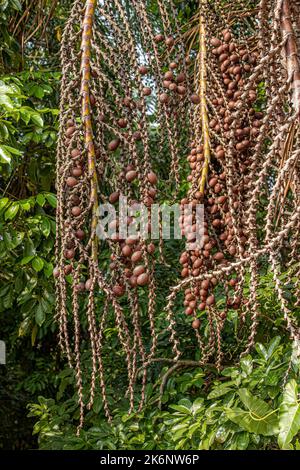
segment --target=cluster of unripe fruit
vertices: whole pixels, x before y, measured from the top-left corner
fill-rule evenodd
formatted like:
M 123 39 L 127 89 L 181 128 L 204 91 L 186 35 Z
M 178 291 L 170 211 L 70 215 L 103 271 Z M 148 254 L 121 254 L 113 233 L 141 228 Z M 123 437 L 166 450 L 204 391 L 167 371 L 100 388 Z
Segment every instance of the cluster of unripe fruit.
M 217 61 L 218 74 L 222 81 L 223 93 L 216 87 L 210 101 L 212 105 L 209 123 L 211 147 L 211 160 L 204 194 L 198 190 L 204 162 L 204 150 L 202 145 L 192 142 L 188 160 L 191 170 L 188 180 L 191 184 L 190 196 L 181 201 L 182 205 L 190 203 L 194 205 L 204 203 L 205 217 L 203 246 L 198 249 L 184 252 L 181 256 L 180 261 L 182 268 L 181 274 L 182 278 L 195 277 L 219 266 L 226 265 L 230 259 L 234 258 L 239 250 L 239 254 L 246 254 L 247 233 L 243 231 L 243 213 L 241 206 L 245 200 L 249 180 L 247 176 L 252 162 L 251 157 L 251 150 L 255 144 L 254 139 L 261 125 L 263 114 L 255 111 L 252 106 L 257 97 L 256 91 L 252 88 L 244 99 L 243 92 L 247 76 L 256 62 L 257 58 L 256 53 L 250 54 L 245 48 L 236 46 L 229 30 L 224 30 L 221 39 L 215 37 L 211 39 L 211 50 L 212 60 Z M 215 301 L 214 290 L 220 282 L 215 278 L 193 283 L 193 287 L 186 289 L 184 302 L 185 314 L 195 316 L 198 310 L 202 311 L 214 305 Z M 234 136 L 234 147 L 231 151 L 235 160 L 234 171 L 236 175 L 232 189 L 231 200 L 234 212 L 238 213 L 241 224 L 238 230 L 238 241 L 234 230 L 227 189 L 226 152 L 232 138 L 232 127 L 233 121 L 235 125 Z M 182 229 L 188 241 L 194 241 L 195 219 L 190 215 L 188 220 L 181 219 Z M 238 309 L 243 301 L 238 295 L 234 294 L 232 298 L 227 297 L 227 307 Z M 228 289 L 235 291 L 238 287 L 238 277 L 232 277 L 227 283 Z M 239 106 L 243 95 L 243 106 L 235 123 L 232 114 Z M 192 325 L 195 329 L 200 327 L 200 322 L 197 318 Z M 214 134 L 221 136 L 226 146 L 221 144 Z M 226 318 L 226 312 L 220 312 L 220 319 Z

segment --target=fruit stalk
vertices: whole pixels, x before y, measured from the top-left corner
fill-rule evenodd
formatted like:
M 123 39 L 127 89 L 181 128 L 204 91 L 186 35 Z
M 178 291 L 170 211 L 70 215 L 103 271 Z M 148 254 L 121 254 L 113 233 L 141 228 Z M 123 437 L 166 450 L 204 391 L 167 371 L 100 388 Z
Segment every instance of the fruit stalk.
M 207 77 L 206 62 L 206 35 L 205 20 L 203 14 L 200 15 L 199 40 L 199 64 L 200 72 L 199 89 L 198 93 L 200 97 L 200 108 L 202 127 L 203 150 L 204 160 L 201 176 L 199 189 L 202 194 L 204 194 L 205 184 L 207 179 L 209 167 L 210 159 L 210 147 L 209 126 L 207 110 L 207 99 L 206 101 L 207 86 L 206 75 Z
M 289 0 L 283 0 L 282 4 L 281 17 L 281 26 L 282 34 L 285 39 L 286 36 L 286 42 L 284 48 L 286 60 L 288 76 L 291 80 L 292 92 L 292 100 L 293 106 L 299 117 L 300 115 L 300 66 L 297 42 L 292 22 L 290 4 Z
M 91 183 L 91 199 L 92 207 L 91 237 L 92 258 L 96 262 L 98 254 L 98 246 L 96 234 L 98 206 L 98 183 L 96 169 L 96 162 L 95 149 L 93 139 L 90 87 L 91 69 L 90 63 L 91 61 L 91 43 L 93 22 L 97 0 L 87 0 L 85 8 L 83 23 L 81 47 L 81 87 L 82 109 L 82 120 L 84 128 L 84 138 L 88 161 L 88 170 Z

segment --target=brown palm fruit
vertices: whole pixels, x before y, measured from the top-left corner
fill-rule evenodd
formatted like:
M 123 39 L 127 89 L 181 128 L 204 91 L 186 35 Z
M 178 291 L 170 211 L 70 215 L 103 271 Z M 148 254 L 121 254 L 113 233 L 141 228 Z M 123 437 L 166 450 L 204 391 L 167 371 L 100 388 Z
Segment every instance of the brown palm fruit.
M 109 197 L 109 201 L 111 204 L 115 204 L 119 199 L 120 195 L 118 191 L 111 193 Z
M 163 93 L 159 95 L 159 99 L 161 103 L 165 104 L 168 103 L 169 99 L 169 96 L 165 93 Z
M 74 133 L 76 129 L 73 125 L 72 127 L 68 127 L 66 131 L 66 135 L 67 137 L 71 137 Z
M 81 153 L 79 149 L 77 148 L 73 148 L 75 149 L 72 149 L 71 153 L 71 157 L 75 159 L 79 157 L 80 157 Z
M 74 249 L 67 249 L 64 254 L 66 259 L 73 259 L 75 255 L 75 253 Z
M 125 174 L 126 181 L 131 182 L 135 180 L 137 176 L 137 172 L 134 170 L 129 170 L 131 171 L 127 171 L 126 176 Z
M 201 323 L 199 319 L 195 319 L 192 323 L 192 328 L 195 329 L 199 329 L 201 325 Z
M 76 217 L 80 216 L 82 212 L 81 208 L 78 206 L 74 206 L 71 210 L 72 215 Z
M 144 87 L 143 90 L 143 95 L 146 96 L 150 96 L 152 92 L 151 88 L 149 87 Z
M 164 39 L 164 38 L 163 34 L 159 34 L 155 35 L 154 39 L 156 43 L 162 42 Z
M 146 75 L 148 72 L 148 68 L 144 65 L 142 66 L 140 66 L 138 70 L 141 75 Z
M 85 233 L 82 229 L 78 229 L 75 233 L 76 238 L 80 239 L 78 240 L 83 240 L 85 237 Z
M 138 274 L 137 280 L 137 284 L 140 286 L 144 286 L 148 284 L 149 282 L 149 277 L 147 273 L 143 273 L 139 275 Z
M 154 243 L 150 243 L 147 247 L 147 251 L 149 254 L 153 254 L 155 251 L 155 247 Z
M 75 287 L 76 291 L 79 292 L 84 292 L 85 290 L 85 283 L 83 282 L 78 283 Z
M 136 287 L 137 283 L 137 277 L 135 276 L 131 276 L 129 279 L 129 285 L 132 287 Z
M 72 265 L 68 264 L 69 265 L 65 265 L 64 268 L 64 273 L 65 275 L 69 275 L 73 270 L 73 269 Z
M 186 91 L 186 88 L 184 86 L 180 85 L 177 87 L 177 93 L 180 95 L 185 95 Z
M 170 37 L 167 37 L 165 41 L 166 45 L 170 48 L 174 45 L 175 41 L 173 37 L 172 36 L 168 36 Z
M 195 104 L 199 104 L 200 102 L 200 96 L 197 94 L 192 94 L 190 98 L 192 103 Z
M 122 255 L 126 257 L 127 257 L 131 256 L 132 252 L 131 248 L 129 247 L 131 246 L 125 245 L 122 249 Z
M 114 285 L 112 290 L 114 294 L 116 297 L 120 297 L 124 295 L 125 291 L 125 287 L 123 285 L 117 284 L 115 285 Z
M 117 123 L 120 128 L 122 128 L 122 129 L 127 127 L 128 123 L 127 119 L 123 118 L 119 118 L 121 119 L 118 119 Z
M 108 145 L 108 149 L 109 151 L 113 151 L 117 150 L 118 146 L 119 148 L 120 143 L 120 139 L 117 138 L 117 139 L 112 140 Z
M 153 185 L 156 185 L 158 180 L 156 174 L 152 171 L 148 173 L 147 178 L 149 182 Z
M 142 139 L 142 135 L 140 131 L 135 131 L 132 135 L 133 140 L 138 141 Z
M 181 83 L 185 81 L 186 79 L 186 77 L 184 73 L 182 72 L 181 72 L 177 75 L 176 80 L 176 82 L 179 83 Z
M 207 299 L 206 301 L 206 305 L 211 306 L 212 304 L 213 306 L 215 302 L 215 298 L 214 295 L 210 295 Z
M 88 291 L 90 291 L 92 287 L 93 282 L 92 279 L 88 279 L 85 283 L 85 289 Z
M 145 267 L 143 265 L 139 265 L 135 267 L 133 271 L 133 275 L 137 277 L 144 273 L 145 273 Z
M 75 167 L 72 171 L 72 175 L 75 177 L 78 177 L 82 175 L 83 172 L 81 167 L 79 166 Z
M 58 266 L 57 268 L 56 266 L 53 270 L 53 274 L 54 278 L 58 278 L 60 273 Z
M 68 177 L 66 181 L 67 186 L 71 187 L 71 188 L 76 186 L 78 182 L 78 180 L 76 178 L 72 177 Z

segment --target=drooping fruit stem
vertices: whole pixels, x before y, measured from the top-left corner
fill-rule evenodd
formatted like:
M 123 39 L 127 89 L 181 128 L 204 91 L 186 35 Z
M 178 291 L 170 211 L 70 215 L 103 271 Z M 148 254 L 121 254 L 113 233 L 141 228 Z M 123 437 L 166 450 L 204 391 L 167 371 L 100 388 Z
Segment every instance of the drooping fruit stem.
M 200 73 L 199 88 L 200 104 L 200 108 L 202 127 L 203 150 L 204 160 L 200 181 L 199 189 L 202 194 L 204 193 L 205 185 L 207 179 L 209 167 L 210 159 L 210 145 L 209 126 L 207 110 L 207 102 L 206 98 L 207 88 L 207 84 L 206 77 L 207 79 L 206 60 L 206 39 L 205 20 L 203 14 L 200 15 L 199 36 L 199 62 Z
M 281 17 L 281 29 L 283 37 L 286 38 L 286 42 L 284 48 L 285 55 L 286 59 L 288 78 L 291 79 L 292 93 L 292 100 L 293 106 L 299 117 L 300 115 L 300 62 L 296 38 L 295 33 L 293 26 L 291 14 L 290 4 L 289 0 L 283 0 L 282 4 Z
M 98 206 L 98 183 L 96 169 L 96 164 L 95 149 L 93 139 L 92 117 L 91 108 L 90 83 L 91 71 L 91 48 L 92 28 L 97 0 L 87 0 L 85 10 L 82 30 L 81 53 L 81 86 L 82 108 L 82 120 L 84 128 L 84 135 L 85 147 L 87 151 L 88 163 L 88 170 L 91 183 L 91 196 L 92 210 L 91 233 L 92 239 L 91 243 L 92 249 L 92 257 L 95 262 L 97 260 L 98 250 L 98 246 L 96 234 Z

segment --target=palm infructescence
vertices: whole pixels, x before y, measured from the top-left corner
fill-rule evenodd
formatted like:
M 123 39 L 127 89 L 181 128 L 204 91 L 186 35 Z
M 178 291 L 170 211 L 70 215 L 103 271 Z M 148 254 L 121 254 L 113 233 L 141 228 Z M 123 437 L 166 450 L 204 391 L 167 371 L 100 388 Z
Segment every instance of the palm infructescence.
M 203 204 L 205 213 L 204 244 L 201 248 L 183 252 L 180 258 L 183 279 L 172 288 L 166 303 L 166 318 L 175 365 L 179 363 L 182 353 L 176 329 L 176 316 L 173 308 L 178 294 L 184 290 L 184 309 L 193 319 L 193 326 L 201 352 L 200 365 L 214 358 L 219 369 L 222 361 L 222 332 L 229 309 L 237 309 L 241 330 L 248 331 L 243 342 L 245 353 L 253 346 L 259 318 L 258 291 L 261 259 L 267 260 L 274 280 L 274 286 L 288 330 L 293 341 L 298 342 L 300 333 L 292 311 L 299 300 L 299 140 L 300 68 L 298 51 L 299 3 L 287 0 L 251 2 L 238 2 L 226 5 L 218 1 L 202 1 L 186 35 L 179 34 L 176 6 L 170 1 L 156 1 L 159 21 L 153 23 L 147 1 L 133 0 L 129 3 L 123 1 L 76 0 L 65 28 L 61 49 L 62 70 L 60 127 L 57 160 L 57 266 L 54 272 L 57 282 L 57 318 L 60 328 L 59 341 L 76 373 L 82 425 L 85 405 L 83 394 L 80 342 L 80 298 L 86 297 L 86 314 L 91 347 L 92 373 L 87 409 L 92 406 L 99 379 L 106 415 L 110 417 L 105 385 L 106 378 L 102 352 L 107 314 L 113 311 L 120 344 L 126 354 L 130 410 L 134 408 L 134 392 L 138 369 L 142 371 L 141 407 L 144 401 L 148 367 L 156 357 L 158 334 L 156 322 L 156 284 L 161 282 L 155 274 L 156 265 L 164 262 L 164 250 L 161 236 L 157 247 L 152 241 L 115 238 L 107 241 L 111 254 L 110 271 L 101 261 L 101 245 L 96 236 L 98 204 L 108 202 L 117 203 L 121 194 L 127 196 L 130 205 L 140 201 L 149 207 L 163 199 L 159 191 L 161 180 L 169 190 L 169 198 L 184 204 Z M 141 325 L 140 297 L 147 293 L 150 347 L 146 347 Z M 182 200 L 177 196 L 187 159 L 190 167 L 188 192 Z M 193 240 L 194 219 L 192 214 L 189 220 L 181 219 L 181 226 L 188 240 Z M 165 162 L 165 175 L 155 175 L 156 158 Z M 199 316 L 207 319 L 205 336 Z M 130 306 L 127 314 L 124 305 Z

